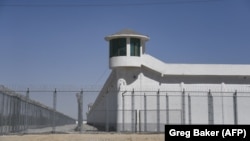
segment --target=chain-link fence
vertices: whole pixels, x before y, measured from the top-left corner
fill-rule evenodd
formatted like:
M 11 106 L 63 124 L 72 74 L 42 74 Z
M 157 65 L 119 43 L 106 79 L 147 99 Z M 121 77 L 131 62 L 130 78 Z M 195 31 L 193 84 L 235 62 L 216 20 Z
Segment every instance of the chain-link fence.
M 96 89 L 64 90 L 59 89 L 43 90 L 36 90 L 30 89 L 14 91 L 1 87 L 0 92 L 0 134 L 21 133 L 40 133 L 77 131 L 84 132 L 93 131 L 97 132 L 99 131 L 132 132 L 157 133 L 164 132 L 164 125 L 169 124 L 250 124 L 250 91 L 245 90 L 223 91 L 218 91 L 206 89 L 193 90 L 175 90 L 169 91 L 165 90 L 139 91 L 132 90 L 120 91 L 115 91 L 110 95 L 100 95 L 101 91 Z M 99 104 L 99 108 L 95 105 Z
M 55 102 L 56 93 L 57 93 L 55 89 L 54 94 L 54 107 L 52 108 L 49 107 L 36 101 L 30 99 L 29 96 L 29 90 L 26 91 L 26 96 L 21 95 L 17 93 L 2 86 L 0 88 L 0 135 L 6 134 L 19 133 L 31 133 L 35 131 L 35 129 L 39 129 L 43 128 L 44 129 L 47 127 L 53 127 L 46 130 L 39 132 L 55 132 L 56 130 L 55 131 L 56 126 L 61 126 L 69 124 L 74 124 L 76 120 L 60 112 L 56 111 Z
M 123 106 L 117 110 L 110 110 L 110 104 L 114 106 L 111 102 L 104 104 L 103 110 L 98 110 L 92 109 L 88 116 L 88 123 L 106 131 L 133 132 L 164 132 L 164 125 L 169 124 L 250 124 L 250 110 L 249 112 L 250 104 L 250 92 L 242 92 L 232 91 L 222 92 L 207 90 L 209 91 L 185 91 L 184 89 L 181 91 L 127 91 L 121 98 L 122 103 L 117 103 Z

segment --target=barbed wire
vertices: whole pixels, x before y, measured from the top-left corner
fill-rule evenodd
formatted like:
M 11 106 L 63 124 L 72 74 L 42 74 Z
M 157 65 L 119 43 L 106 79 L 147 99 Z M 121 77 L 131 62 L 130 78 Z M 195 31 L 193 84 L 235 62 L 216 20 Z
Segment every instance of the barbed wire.
M 123 1 L 105 1 L 105 3 L 98 1 L 96 4 L 96 1 L 90 1 L 93 3 L 89 3 L 89 1 L 73 3 L 71 3 L 75 1 L 67 2 L 65 4 L 65 0 L 62 4 L 62 2 L 58 3 L 35 3 L 32 1 L 28 1 L 31 3 L 19 3 L 21 2 L 10 3 L 0 4 L 0 6 L 13 7 L 105 7 L 120 6 L 124 7 L 131 6 L 149 6 L 160 5 L 179 4 L 201 3 L 207 2 L 211 2 L 221 1 L 223 0 L 167 0 L 169 1 L 163 0 L 165 1 L 159 0 L 161 1 L 139 1 L 141 2 L 135 1 L 131 2 Z

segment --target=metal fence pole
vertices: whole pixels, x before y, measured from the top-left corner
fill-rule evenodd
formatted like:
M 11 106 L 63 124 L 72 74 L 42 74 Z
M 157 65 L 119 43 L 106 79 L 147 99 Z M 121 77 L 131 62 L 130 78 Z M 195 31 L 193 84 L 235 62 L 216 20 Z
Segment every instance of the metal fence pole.
M 135 107 L 134 102 L 134 88 L 133 91 L 131 93 L 131 113 L 132 111 L 131 116 L 131 124 L 132 132 L 135 132 L 135 113 L 136 115 L 135 110 L 135 109 L 134 105 Z
M 182 94 L 182 124 L 185 124 L 185 89 L 183 89 Z
M 138 110 L 138 114 L 140 114 L 138 116 L 139 120 L 138 118 L 139 123 L 138 124 L 139 128 L 139 132 L 141 132 L 141 110 Z
M 55 88 L 55 91 L 53 93 L 53 120 L 52 133 L 55 133 L 56 127 L 56 103 L 57 95 L 57 91 Z
M 13 106 L 15 107 L 13 107 L 12 122 L 12 128 L 13 132 L 16 132 L 17 130 L 18 116 L 17 110 L 18 112 L 17 98 L 15 97 L 13 97 Z
M 166 124 L 169 124 L 169 100 L 167 92 L 166 95 Z
M 147 129 L 147 98 L 145 92 L 144 94 L 144 130 L 146 133 Z
M 211 93 L 211 90 L 209 90 L 208 95 L 208 124 L 214 124 L 214 116 L 213 101 L 213 97 Z
M 79 106 L 80 110 L 80 122 L 79 120 L 80 124 L 80 133 L 82 133 L 82 129 L 83 119 L 83 90 L 81 90 L 80 95 L 80 108 Z
M 28 113 L 29 107 L 28 108 L 29 104 L 28 102 L 29 100 L 29 88 L 27 88 L 25 100 L 25 133 L 28 133 L 29 124 L 28 123 L 28 115 L 29 117 Z
M 11 132 L 14 132 L 14 124 L 15 120 L 14 117 L 15 105 L 15 101 L 13 96 L 11 96 L 11 98 L 10 105 L 11 103 L 10 108 L 10 122 L 11 128 L 10 126 L 11 130 L 10 128 Z
M 125 122 L 125 104 L 124 93 L 122 93 L 122 131 L 125 131 L 125 124 L 124 126 Z
M 19 132 L 21 129 L 21 107 L 22 109 L 21 105 L 21 101 L 19 97 L 17 97 L 16 100 L 16 113 L 15 111 L 16 115 L 15 113 L 16 119 L 16 123 L 15 127 L 16 125 L 16 130 L 14 130 Z
M 237 125 L 238 123 L 238 115 L 237 102 L 237 91 L 235 91 L 235 93 L 233 95 L 233 102 L 234 116 L 234 124 Z
M 189 114 L 188 112 L 189 118 L 189 124 L 192 124 L 192 119 L 191 114 L 192 116 L 191 105 L 191 97 L 188 93 L 188 110 Z
M 79 133 L 82 133 L 82 129 L 83 117 L 82 110 L 83 112 L 83 90 L 81 90 L 80 94 L 78 93 L 76 94 L 78 105 L 78 121 L 77 130 L 81 132 Z
M 78 93 L 76 93 L 77 102 L 78 114 L 77 120 L 78 124 L 77 122 L 77 126 L 76 130 L 78 131 L 81 129 L 79 129 L 81 125 L 79 121 L 80 121 L 80 94 Z
M 11 128 L 12 120 L 11 122 L 12 116 L 12 110 L 13 112 L 12 107 L 12 96 L 9 96 L 8 99 L 8 113 L 7 111 L 8 115 L 7 120 L 8 124 L 7 122 L 8 127 L 7 125 L 8 131 L 9 132 L 11 132 Z
M 2 99 L 0 99 L 2 104 L 1 103 L 0 114 L 0 135 L 3 135 L 3 131 L 4 133 L 3 129 L 4 125 L 5 125 L 4 120 L 5 122 L 4 118 L 5 114 L 4 116 L 4 107 L 5 109 L 4 102 L 4 97 L 5 95 L 0 92 L 0 96 L 1 94 L 2 96 L 1 95 Z
M 9 125 L 9 117 L 10 119 L 9 114 L 9 101 L 10 97 L 6 95 L 6 100 L 5 98 L 6 103 L 5 106 L 6 104 L 5 109 L 5 122 L 4 122 L 6 126 L 4 127 L 5 129 L 5 133 L 8 132 L 9 132 L 9 126 L 6 125 Z
M 157 94 L 157 132 L 160 132 L 160 92 L 158 89 Z

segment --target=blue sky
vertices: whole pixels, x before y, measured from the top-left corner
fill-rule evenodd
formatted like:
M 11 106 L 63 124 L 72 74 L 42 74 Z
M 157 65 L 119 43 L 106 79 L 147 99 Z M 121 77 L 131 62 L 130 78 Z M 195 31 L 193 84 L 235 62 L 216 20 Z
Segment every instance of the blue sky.
M 50 88 L 79 89 L 94 86 L 102 86 L 110 72 L 108 65 L 108 44 L 104 39 L 104 37 L 126 28 L 132 29 L 138 32 L 149 36 L 146 52 L 165 62 L 174 63 L 245 64 L 250 64 L 250 4 L 249 0 L 132 0 L 125 1 L 105 0 L 107 1 L 95 0 L 90 1 L 86 0 L 38 0 L 34 1 L 28 0 L 0 0 L 0 83 L 14 89 L 25 89 L 28 87 L 35 89 L 42 88 Z

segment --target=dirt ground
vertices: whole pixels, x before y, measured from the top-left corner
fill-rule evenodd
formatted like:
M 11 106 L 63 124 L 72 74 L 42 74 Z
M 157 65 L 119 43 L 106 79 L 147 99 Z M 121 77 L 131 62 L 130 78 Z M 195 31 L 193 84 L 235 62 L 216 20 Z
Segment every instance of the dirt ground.
M 164 134 L 120 134 L 114 133 L 116 134 L 51 134 L 31 135 L 14 135 L 0 136 L 0 141 L 164 141 Z

